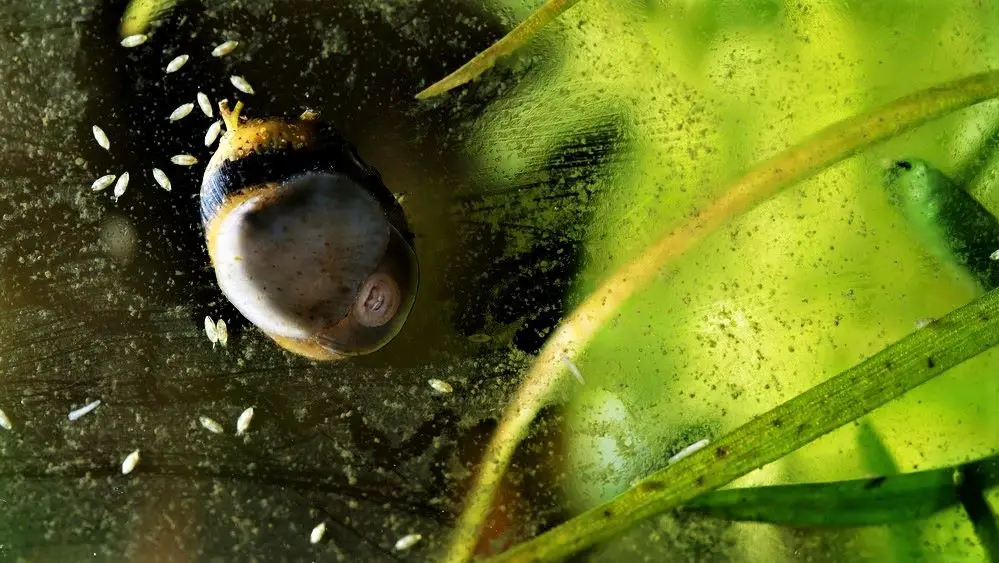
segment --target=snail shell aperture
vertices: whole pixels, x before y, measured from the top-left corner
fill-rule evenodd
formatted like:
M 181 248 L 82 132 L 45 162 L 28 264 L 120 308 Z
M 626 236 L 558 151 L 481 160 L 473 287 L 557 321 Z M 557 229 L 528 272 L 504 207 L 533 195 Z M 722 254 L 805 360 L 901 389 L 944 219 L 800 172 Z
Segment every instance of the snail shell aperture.
M 390 321 L 398 310 L 401 294 L 400 289 L 392 278 L 384 274 L 379 273 L 371 276 L 365 281 L 354 303 L 355 314 L 360 324 L 370 327 L 381 326 Z

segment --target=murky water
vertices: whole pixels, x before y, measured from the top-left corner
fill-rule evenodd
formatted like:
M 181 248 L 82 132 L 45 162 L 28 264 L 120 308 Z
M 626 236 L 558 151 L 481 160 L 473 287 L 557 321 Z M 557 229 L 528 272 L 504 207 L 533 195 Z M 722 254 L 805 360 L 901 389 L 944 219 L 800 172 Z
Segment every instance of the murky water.
M 471 427 L 496 415 L 525 360 L 509 357 L 506 340 L 475 343 L 467 338 L 529 316 L 526 350 L 536 346 L 561 309 L 537 312 L 526 297 L 548 295 L 551 274 L 510 276 L 501 261 L 555 260 L 566 240 L 530 235 L 531 253 L 509 251 L 504 230 L 483 220 L 481 192 L 496 190 L 471 172 L 465 139 L 501 82 L 490 80 L 443 105 L 415 104 L 412 94 L 503 34 L 499 16 L 460 3 L 182 2 L 155 27 L 147 44 L 128 50 L 119 45 L 118 25 L 124 3 L 60 2 L 3 8 L 2 66 L 4 107 L 0 130 L 3 141 L 0 365 L 3 405 L 15 428 L 3 436 L 0 553 L 29 560 L 303 560 L 321 555 L 352 560 L 392 560 L 395 541 L 414 531 L 428 539 L 409 551 L 417 558 L 442 539 L 460 493 L 451 471 L 457 446 Z M 200 91 L 213 99 L 244 100 L 249 117 L 294 116 L 310 108 L 339 128 L 405 201 L 423 271 L 419 302 L 403 333 L 379 353 L 342 364 L 316 364 L 284 353 L 242 319 L 216 287 L 205 248 L 197 197 L 203 165 L 212 153 L 201 141 L 211 120 L 196 110 L 178 122 L 166 117 Z M 131 180 L 122 198 L 88 189 L 97 176 L 128 172 Z M 212 346 L 202 330 L 205 315 L 228 322 L 228 347 Z M 256 412 L 246 437 L 234 437 L 236 416 L 252 405 Z M 208 56 L 215 44 L 238 39 L 239 49 L 223 59 Z M 119 464 L 136 447 L 142 454 L 134 473 L 123 478 Z M 103 404 L 76 422 L 67 420 L 69 411 L 99 398 Z M 253 96 L 237 93 L 228 80 L 238 73 L 253 84 Z M 426 384 L 434 376 L 451 382 L 458 392 L 444 396 Z M 175 153 L 192 153 L 202 164 L 184 168 L 168 162 Z M 163 191 L 150 175 L 153 166 L 167 171 L 173 190 Z M 111 139 L 109 152 L 97 146 L 90 133 L 97 123 Z M 208 415 L 223 425 L 226 434 L 210 434 L 196 420 Z M 309 531 L 324 520 L 328 530 L 318 548 L 309 544 Z M 180 53 L 191 57 L 181 71 L 167 75 L 164 66 Z

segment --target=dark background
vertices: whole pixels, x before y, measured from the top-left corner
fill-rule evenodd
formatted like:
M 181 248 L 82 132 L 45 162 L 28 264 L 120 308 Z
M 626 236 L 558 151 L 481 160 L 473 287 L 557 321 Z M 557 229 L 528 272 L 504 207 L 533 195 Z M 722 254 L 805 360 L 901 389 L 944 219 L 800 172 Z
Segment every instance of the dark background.
M 521 372 L 568 305 L 565 295 L 580 262 L 594 179 L 622 136 L 615 119 L 587 126 L 528 173 L 500 181 L 473 176 L 467 140 L 493 100 L 558 64 L 557 52 L 542 36 L 521 56 L 440 102 L 416 103 L 411 96 L 497 39 L 516 22 L 459 0 L 328 2 L 182 2 L 152 30 L 150 42 L 133 50 L 119 47 L 118 25 L 125 2 L 61 1 L 0 4 L 0 406 L 14 422 L 13 432 L 0 431 L 0 559 L 53 560 L 380 560 L 428 558 L 445 539 L 473 463 Z M 178 104 L 195 101 L 195 92 L 247 101 L 247 116 L 296 115 L 311 107 L 342 130 L 394 191 L 404 193 L 423 273 L 417 306 L 399 337 L 376 354 L 349 362 L 317 364 L 286 354 L 245 323 L 217 291 L 202 240 L 196 201 L 202 166 L 211 155 L 201 142 L 210 121 L 197 110 L 177 124 L 165 119 Z M 94 178 L 128 170 L 132 181 L 121 200 L 89 190 Z M 230 325 L 229 347 L 213 349 L 202 331 L 203 316 L 223 317 Z M 249 405 L 257 412 L 247 438 L 233 437 L 235 418 Z M 418 531 L 425 540 L 403 555 L 391 551 L 397 538 Z M 241 41 L 238 50 L 222 60 L 207 56 L 213 46 L 228 38 Z M 557 500 L 545 491 L 531 522 L 543 526 Z M 100 409 L 71 424 L 67 412 L 95 399 L 104 401 Z M 120 475 L 120 460 L 137 447 L 143 458 L 133 475 Z M 228 82 L 229 74 L 243 74 L 258 92 L 239 96 Z M 213 417 L 228 429 L 225 435 L 209 434 L 196 423 L 199 414 Z M 93 123 L 102 126 L 112 141 L 110 153 L 98 148 L 90 133 Z M 154 165 L 169 173 L 174 191 L 160 191 L 150 176 Z M 202 164 L 186 169 L 169 164 L 169 155 L 194 153 Z M 425 382 L 433 376 L 453 383 L 456 393 L 440 397 Z M 166 62 L 182 52 L 192 56 L 180 73 L 164 75 Z M 327 536 L 318 547 L 308 544 L 309 530 L 326 520 Z M 529 442 L 514 468 L 541 463 Z M 484 344 L 468 340 L 480 332 L 494 337 Z M 547 425 L 541 424 L 534 441 L 544 445 Z

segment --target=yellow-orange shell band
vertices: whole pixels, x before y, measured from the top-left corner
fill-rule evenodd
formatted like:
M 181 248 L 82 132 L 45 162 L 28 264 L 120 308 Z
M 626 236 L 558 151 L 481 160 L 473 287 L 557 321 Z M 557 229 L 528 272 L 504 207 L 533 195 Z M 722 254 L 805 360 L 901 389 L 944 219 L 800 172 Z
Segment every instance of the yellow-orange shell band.
M 307 120 L 291 122 L 275 119 L 255 119 L 240 123 L 236 129 L 227 131 L 222 137 L 217 149 L 206 167 L 206 175 L 226 162 L 239 160 L 253 153 L 281 149 L 293 150 L 307 147 L 315 141 L 317 128 L 316 122 Z
M 339 354 L 313 341 L 294 339 L 269 334 L 265 332 L 276 344 L 288 351 L 314 360 L 324 361 L 328 361 L 345 359 L 347 356 Z

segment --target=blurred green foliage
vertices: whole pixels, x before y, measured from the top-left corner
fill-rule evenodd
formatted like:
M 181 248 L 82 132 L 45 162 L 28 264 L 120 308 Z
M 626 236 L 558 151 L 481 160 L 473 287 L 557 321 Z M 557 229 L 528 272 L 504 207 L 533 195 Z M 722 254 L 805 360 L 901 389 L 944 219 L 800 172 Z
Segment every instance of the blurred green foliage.
M 558 68 L 544 67 L 516 86 L 481 125 L 474 152 L 498 174 L 515 174 L 566 137 L 579 136 L 594 124 L 614 122 L 620 130 L 615 155 L 595 194 L 596 218 L 586 226 L 588 243 L 584 271 L 577 283 L 579 296 L 668 228 L 696 210 L 738 173 L 831 123 L 927 86 L 999 66 L 999 4 L 964 1 L 821 2 L 651 1 L 583 2 L 533 42 L 535 56 L 556 46 L 566 53 Z M 577 362 L 587 384 L 577 387 L 566 414 L 568 502 L 578 510 L 605 500 L 694 440 L 716 437 L 854 364 L 912 331 L 920 320 L 940 316 L 971 299 L 979 290 L 936 260 L 887 200 L 884 188 L 885 167 L 898 157 L 924 157 L 949 174 L 976 152 L 999 121 L 998 104 L 989 102 L 940 120 L 832 168 L 741 217 L 664 272 L 659 281 L 632 300 Z M 868 419 L 902 472 L 952 465 L 992 454 L 999 445 L 999 357 L 989 352 L 873 413 Z M 837 560 L 981 561 L 983 554 L 970 524 L 956 508 L 916 525 L 923 545 L 901 555 L 892 546 L 893 529 L 868 528 L 837 537 Z M 767 485 L 861 478 L 872 475 L 854 426 L 844 428 L 738 481 L 736 485 Z M 824 540 L 794 544 L 780 528 L 738 526 L 726 555 L 732 559 L 782 561 L 831 556 Z M 650 532 L 644 528 L 603 552 L 610 560 Z M 511 21 L 526 15 L 536 2 L 510 2 Z

